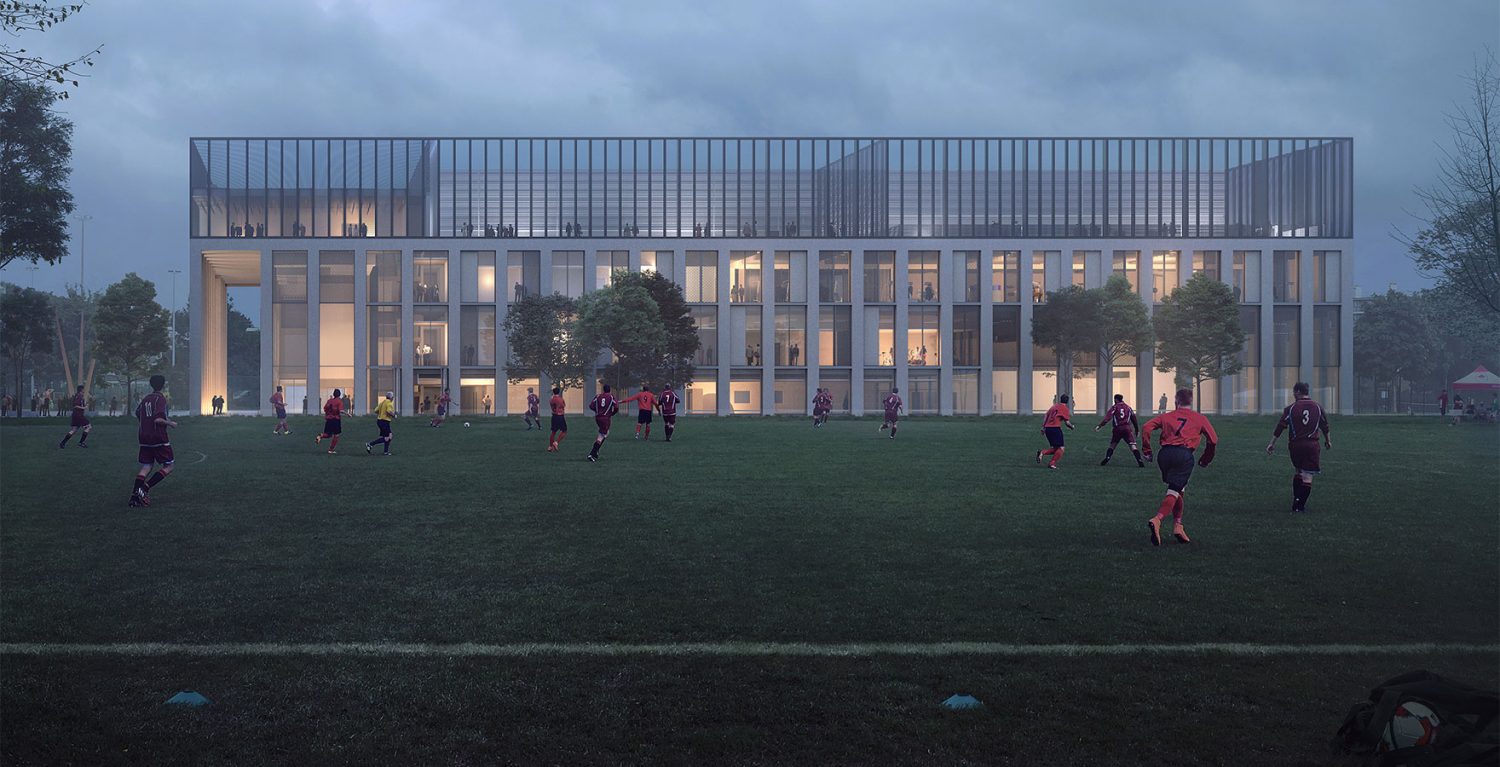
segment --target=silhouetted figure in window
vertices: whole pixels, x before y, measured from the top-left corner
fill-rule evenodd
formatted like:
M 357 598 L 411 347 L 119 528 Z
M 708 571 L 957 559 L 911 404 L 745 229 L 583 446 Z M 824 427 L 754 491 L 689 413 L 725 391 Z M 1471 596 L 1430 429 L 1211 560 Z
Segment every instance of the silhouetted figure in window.
M 794 342 L 790 345 L 789 356 L 790 365 L 795 366 L 799 364 L 800 350 L 798 344 Z
M 923 301 L 930 302 L 934 300 L 935 294 L 932 284 L 929 282 L 924 282 L 923 295 Z

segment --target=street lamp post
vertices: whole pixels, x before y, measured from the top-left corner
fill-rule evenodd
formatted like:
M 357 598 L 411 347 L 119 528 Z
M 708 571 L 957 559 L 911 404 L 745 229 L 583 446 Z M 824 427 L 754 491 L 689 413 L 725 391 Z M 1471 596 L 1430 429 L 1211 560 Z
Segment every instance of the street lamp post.
M 171 342 L 171 365 L 175 371 L 176 363 L 175 357 L 177 338 L 177 333 L 175 329 L 175 320 L 177 308 L 176 297 L 177 275 L 182 273 L 182 269 L 171 269 L 167 270 L 172 274 L 172 291 L 171 328 L 170 332 Z
M 85 320 L 87 307 L 86 286 L 84 268 L 86 249 L 86 225 L 93 217 L 87 214 L 78 214 L 77 217 L 80 223 L 80 245 L 79 252 L 80 274 L 79 290 L 80 296 L 80 316 L 78 366 L 79 383 L 84 384 L 85 373 L 83 369 L 84 355 Z

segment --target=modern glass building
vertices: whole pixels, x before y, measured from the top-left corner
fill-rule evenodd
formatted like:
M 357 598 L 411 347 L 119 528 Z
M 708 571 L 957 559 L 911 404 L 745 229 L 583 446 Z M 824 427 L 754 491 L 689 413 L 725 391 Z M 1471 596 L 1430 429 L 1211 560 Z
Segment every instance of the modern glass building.
M 1352 141 L 1347 138 L 972 138 L 200 138 L 190 140 L 189 257 L 192 275 L 192 408 L 201 412 L 226 386 L 226 287 L 260 286 L 262 399 L 280 384 L 292 409 L 313 412 L 334 387 L 352 392 L 355 410 L 364 413 L 380 391 L 396 390 L 403 413 L 420 408 L 449 386 L 462 413 L 520 411 L 527 387 L 548 387 L 532 372 L 507 370 L 507 342 L 498 328 L 510 303 L 531 292 L 578 295 L 608 284 L 617 270 L 662 272 L 683 287 L 701 337 L 697 376 L 684 395 L 689 414 L 805 414 L 812 390 L 827 386 L 841 412 L 875 412 L 884 393 L 898 385 L 914 414 L 1032 413 L 1046 409 L 1063 390 L 1073 393 L 1081 412 L 1096 412 L 1117 392 L 1149 412 L 1174 385 L 1147 354 L 1111 367 L 1081 364 L 1082 378 L 1060 382 L 1055 357 L 1030 342 L 1031 318 L 1048 291 L 1067 285 L 1100 286 L 1113 274 L 1127 278 L 1150 309 L 1199 271 L 1233 287 L 1248 337 L 1241 374 L 1206 386 L 1201 408 L 1208 412 L 1274 412 L 1290 400 L 1292 383 L 1307 379 L 1324 405 L 1342 413 L 1352 408 Z M 567 393 L 575 412 L 592 390 Z

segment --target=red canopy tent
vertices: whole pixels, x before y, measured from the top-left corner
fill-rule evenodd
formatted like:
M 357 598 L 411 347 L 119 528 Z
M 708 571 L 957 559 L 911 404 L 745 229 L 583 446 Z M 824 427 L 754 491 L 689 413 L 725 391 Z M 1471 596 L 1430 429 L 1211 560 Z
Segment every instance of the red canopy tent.
M 1500 391 L 1500 377 L 1480 365 L 1471 373 L 1453 382 L 1452 387 L 1455 391 Z

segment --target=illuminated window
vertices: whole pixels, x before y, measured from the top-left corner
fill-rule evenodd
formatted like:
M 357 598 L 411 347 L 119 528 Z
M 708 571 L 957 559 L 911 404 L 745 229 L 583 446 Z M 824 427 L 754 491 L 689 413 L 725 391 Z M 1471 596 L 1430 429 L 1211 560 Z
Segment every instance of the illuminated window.
M 774 257 L 774 281 L 775 301 L 779 303 L 801 303 L 806 301 L 807 285 L 807 251 L 776 251 Z
M 801 366 L 807 364 L 806 353 L 806 309 L 802 307 L 776 307 L 774 336 L 775 340 L 775 364 L 779 366 Z
M 1019 301 L 1020 269 L 1021 251 L 1007 250 L 1009 251 L 995 251 L 992 255 L 992 301 L 1012 303 Z
M 496 255 L 494 251 L 461 251 L 461 302 L 487 302 L 492 303 L 495 299 Z
M 448 294 L 447 279 L 447 251 L 415 251 L 413 259 L 413 303 L 446 303 Z
M 1112 263 L 1111 272 L 1112 276 L 1122 276 L 1129 282 L 1133 292 L 1139 292 L 1139 267 L 1140 251 L 1130 250 L 1128 251 L 1114 251 L 1112 255 Z
M 716 251 L 687 251 L 685 297 L 688 303 L 717 303 L 717 276 L 718 256 Z
M 897 353 L 895 346 L 895 312 L 894 307 L 867 306 L 863 308 L 864 314 L 863 330 L 864 334 L 864 364 L 868 366 L 894 366 Z
M 553 251 L 552 256 L 552 292 L 571 298 L 580 298 L 584 291 L 584 253 L 580 251 Z
M 863 254 L 864 266 L 864 302 L 869 303 L 895 303 L 895 253 L 891 251 L 867 251 Z
M 540 251 L 510 251 L 508 255 L 507 290 L 512 301 L 518 301 L 526 297 L 538 295 L 540 291 Z
M 732 251 L 730 257 L 730 299 L 732 303 L 761 303 L 761 251 Z
M 1159 302 L 1168 297 L 1177 287 L 1179 283 L 1179 263 L 1180 251 L 1175 250 L 1153 251 L 1153 300 Z
M 940 296 L 939 267 L 940 253 L 936 251 L 909 251 L 908 256 L 907 285 L 907 297 L 909 302 L 934 302 L 939 300 Z
M 1261 290 L 1260 251 L 1235 251 L 1233 255 L 1233 276 L 1232 287 L 1238 301 L 1245 303 L 1259 303 L 1261 299 Z
M 980 301 L 980 253 L 976 251 L 958 251 L 953 254 L 954 295 L 956 301 L 973 303 Z
M 1299 251 L 1289 250 L 1274 251 L 1273 264 L 1273 300 L 1278 303 L 1283 302 L 1294 303 L 1300 301 L 1300 294 Z
M 596 251 L 595 285 L 593 289 L 602 289 L 611 285 L 613 274 L 618 271 L 629 271 L 629 251 Z
M 851 301 L 851 284 L 850 280 L 851 260 L 851 251 L 820 251 L 819 256 L 819 300 L 824 303 L 846 303 Z

